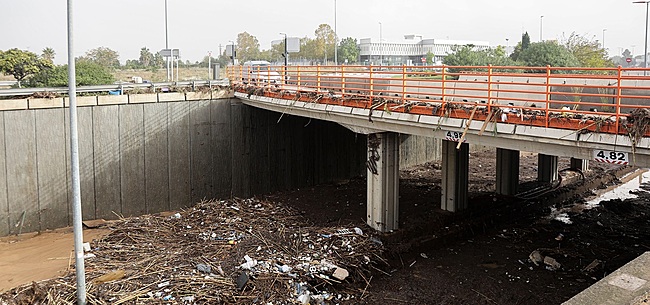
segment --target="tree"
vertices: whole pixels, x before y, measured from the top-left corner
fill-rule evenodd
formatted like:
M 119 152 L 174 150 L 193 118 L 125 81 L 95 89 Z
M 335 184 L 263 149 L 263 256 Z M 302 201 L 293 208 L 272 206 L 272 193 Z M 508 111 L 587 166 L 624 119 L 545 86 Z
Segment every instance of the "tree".
M 516 45 L 514 50 L 513 51 L 510 56 L 511 59 L 517 61 L 519 56 L 521 52 L 527 49 L 530 45 L 530 37 L 526 31 L 523 35 L 522 33 L 522 38 L 520 42 Z
M 115 80 L 109 69 L 94 62 L 83 60 L 77 60 L 75 67 L 76 69 L 76 81 L 78 86 L 103 85 L 113 83 Z M 68 65 L 60 65 L 33 76 L 29 79 L 28 86 L 33 87 L 64 87 L 68 86 Z
M 327 62 L 327 58 L 333 58 L 334 49 L 336 42 L 336 37 L 334 32 L 331 27 L 327 24 L 320 24 L 315 31 L 316 49 L 317 53 L 323 58 L 325 63 Z
M 154 63 L 154 56 L 147 47 L 142 47 L 140 51 L 140 55 L 139 60 L 140 63 L 143 67 L 147 68 L 153 65 Z
M 486 66 L 490 65 L 499 66 L 511 66 L 518 65 L 513 60 L 506 56 L 505 51 L 502 46 L 495 48 L 483 49 L 475 50 L 475 47 L 471 45 L 467 45 L 463 46 L 457 46 L 452 48 L 452 53 L 446 56 L 443 61 L 444 65 L 455 66 Z M 459 72 L 459 69 L 450 69 L 451 72 Z M 471 69 L 462 69 L 465 70 L 473 70 Z
M 98 64 L 104 67 L 109 68 L 118 68 L 120 65 L 118 52 L 117 52 L 106 47 L 98 47 L 98 48 L 90 50 L 86 52 L 85 56 L 78 58 L 82 61 L 90 61 Z
M 629 49 L 625 49 L 622 54 L 623 57 L 626 58 L 631 58 L 632 56 L 632 54 L 630 50 Z
M 356 39 L 351 37 L 343 39 L 338 47 L 338 51 L 339 61 L 346 63 L 355 63 L 359 60 L 360 50 Z
M 426 63 L 429 64 L 434 64 L 435 58 L 435 54 L 429 51 L 428 53 L 427 51 L 426 58 Z
M 19 89 L 21 86 L 21 82 L 27 77 L 38 73 L 43 70 L 49 69 L 53 67 L 53 65 L 50 61 L 40 58 L 35 54 L 28 51 L 24 51 L 14 48 L 0 53 L 0 71 L 6 75 L 12 75 L 18 82 Z
M 564 46 L 552 41 L 545 41 L 543 42 L 533 43 L 519 55 L 519 61 L 527 66 L 538 67 L 543 67 L 548 65 L 554 67 L 575 67 L 580 66 L 580 61 Z
M 247 61 L 254 60 L 258 59 L 260 51 L 259 49 L 260 45 L 257 38 L 253 36 L 246 32 L 238 33 L 237 40 L 237 45 L 236 47 L 237 57 L 242 63 Z
M 600 43 L 592 39 L 588 39 L 584 36 L 579 35 L 574 32 L 568 38 L 564 39 L 563 44 L 576 58 L 582 67 L 613 67 L 614 65 L 612 61 L 608 59 L 606 50 L 602 48 Z
M 50 62 L 51 64 L 52 62 L 53 64 L 56 53 L 54 50 L 54 49 L 48 47 L 44 49 L 43 48 L 41 58 Z

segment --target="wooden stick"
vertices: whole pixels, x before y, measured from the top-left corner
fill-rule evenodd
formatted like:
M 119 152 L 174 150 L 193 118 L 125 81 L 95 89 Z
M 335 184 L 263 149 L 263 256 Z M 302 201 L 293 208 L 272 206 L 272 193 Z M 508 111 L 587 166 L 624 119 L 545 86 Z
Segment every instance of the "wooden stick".
M 461 146 L 467 133 L 474 116 L 478 107 L 478 104 L 476 104 L 473 109 L 467 122 L 463 133 L 461 136 L 461 137 L 457 146 L 456 149 L 460 149 Z
M 480 136 L 483 134 L 486 129 L 488 124 L 489 124 L 493 117 L 495 113 L 495 111 L 490 111 L 490 112 L 484 122 L 481 129 L 478 134 Z

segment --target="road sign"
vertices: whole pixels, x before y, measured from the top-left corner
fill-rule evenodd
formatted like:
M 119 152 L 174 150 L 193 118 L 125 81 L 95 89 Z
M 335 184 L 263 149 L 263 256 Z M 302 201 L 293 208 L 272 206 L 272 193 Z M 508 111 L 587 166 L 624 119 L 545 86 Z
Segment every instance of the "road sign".
M 426 63 L 426 61 L 427 61 L 425 57 L 422 57 L 421 59 L 422 63 Z
M 633 60 L 630 58 L 626 58 L 626 62 L 629 63 Z

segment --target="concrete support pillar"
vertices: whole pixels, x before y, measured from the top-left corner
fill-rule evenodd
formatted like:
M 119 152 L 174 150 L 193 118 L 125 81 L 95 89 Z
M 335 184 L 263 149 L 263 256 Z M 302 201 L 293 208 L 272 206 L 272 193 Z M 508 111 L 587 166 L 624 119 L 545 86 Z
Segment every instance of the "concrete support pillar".
M 542 154 L 538 154 L 538 181 L 543 182 L 550 182 L 558 180 L 558 157 L 556 156 L 546 155 Z
M 441 209 L 454 212 L 463 210 L 467 208 L 468 194 L 469 145 L 464 142 L 459 150 L 455 149 L 458 143 L 450 141 L 442 140 L 442 187 Z
M 368 134 L 367 185 L 367 224 L 377 230 L 382 232 L 386 232 L 398 229 L 399 202 L 399 135 L 395 133 Z
M 573 169 L 577 169 L 583 172 L 583 173 L 589 170 L 589 160 L 578 159 L 576 158 L 571 158 L 570 161 L 570 167 Z
M 516 195 L 518 191 L 519 179 L 520 151 L 497 148 L 496 173 L 496 193 L 504 195 Z

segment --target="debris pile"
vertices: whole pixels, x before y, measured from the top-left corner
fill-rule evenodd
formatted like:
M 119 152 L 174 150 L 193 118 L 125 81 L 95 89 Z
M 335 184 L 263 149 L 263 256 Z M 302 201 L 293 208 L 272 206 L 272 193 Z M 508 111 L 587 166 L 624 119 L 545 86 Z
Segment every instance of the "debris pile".
M 359 228 L 351 227 L 313 227 L 297 212 L 280 204 L 256 199 L 232 199 L 234 200 L 201 202 L 192 208 L 169 216 L 151 215 L 122 219 L 108 224 L 111 233 L 102 239 L 93 242 L 87 252 L 94 254 L 86 260 L 89 304 L 131 304 L 154 303 L 177 304 L 336 304 L 356 303 L 364 294 L 370 279 L 371 271 L 384 269 L 388 264 L 383 258 L 383 246 L 380 240 Z M 72 272 L 65 277 L 16 288 L 0 296 L 0 304 L 59 304 L 75 302 L 75 276 Z

